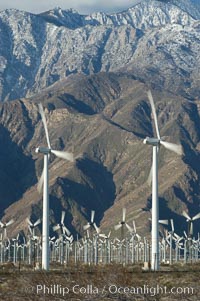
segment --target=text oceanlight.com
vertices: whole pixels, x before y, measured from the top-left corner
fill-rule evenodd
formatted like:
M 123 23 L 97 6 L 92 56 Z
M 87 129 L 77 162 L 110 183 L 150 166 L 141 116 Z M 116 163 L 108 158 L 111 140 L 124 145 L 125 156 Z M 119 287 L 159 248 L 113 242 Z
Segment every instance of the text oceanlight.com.
M 155 287 L 151 286 L 145 285 L 138 287 L 131 286 L 129 287 L 118 286 L 114 284 L 110 285 L 106 285 L 103 287 L 99 288 L 90 284 L 85 286 L 81 286 L 77 284 L 71 287 L 64 286 L 57 284 L 47 286 L 43 284 L 39 284 L 35 287 L 36 288 L 32 287 L 32 293 L 33 291 L 40 295 L 50 295 L 65 296 L 72 293 L 76 295 L 103 295 L 108 293 L 112 295 L 146 295 L 153 296 L 166 294 L 165 295 L 171 294 L 176 295 L 194 295 L 194 288 L 190 287 L 176 287 L 168 288 L 165 286 L 156 285 Z

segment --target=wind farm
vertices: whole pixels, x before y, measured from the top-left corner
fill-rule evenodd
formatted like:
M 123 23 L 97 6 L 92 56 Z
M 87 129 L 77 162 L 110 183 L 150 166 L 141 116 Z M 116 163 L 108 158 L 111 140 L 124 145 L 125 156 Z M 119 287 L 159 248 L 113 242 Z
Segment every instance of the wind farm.
M 154 267 L 151 268 L 152 262 L 152 250 L 151 239 L 139 235 L 134 220 L 133 227 L 127 224 L 127 231 L 123 231 L 123 236 L 119 235 L 115 226 L 108 234 L 102 233 L 100 228 L 86 229 L 83 238 L 74 237 L 66 227 L 62 223 L 54 226 L 54 236 L 49 237 L 48 251 L 50 268 L 57 264 L 66 268 L 68 264 L 80 264 L 93 265 L 120 264 L 129 266 L 134 265 L 140 266 L 143 271 L 155 271 Z M 41 236 L 35 233 L 35 231 L 39 224 L 39 220 L 34 223 L 34 228 L 30 226 L 30 221 L 27 217 L 27 226 L 29 233 L 26 237 L 19 233 L 16 238 L 9 239 L 1 234 L 0 255 L 0 261 L 1 265 L 10 262 L 17 264 L 28 266 L 34 270 L 47 270 L 43 264 L 42 259 L 45 246 Z M 191 236 L 191 232 L 184 232 L 182 236 L 178 235 L 175 231 L 173 221 L 171 219 L 171 227 L 166 226 L 162 234 L 158 239 L 158 249 L 159 259 L 158 264 L 162 266 L 171 266 L 178 263 L 181 265 L 185 264 L 198 263 L 199 259 L 200 246 L 199 233 L 197 237 Z M 64 210 L 61 215 L 64 216 Z
M 15 222 L 14 219 L 4 222 L 0 221 L 0 226 L 2 230 L 1 237 L 1 264 L 8 262 L 33 265 L 33 269 L 40 269 L 48 272 L 52 263 L 58 263 L 65 266 L 69 263 L 73 262 L 74 264 L 81 263 L 88 265 L 107 264 L 116 263 L 125 265 L 142 264 L 144 270 L 156 271 L 160 270 L 160 265 L 164 264 L 170 266 L 174 263 L 185 263 L 198 262 L 200 255 L 200 243 L 199 232 L 196 238 L 194 234 L 193 222 L 200 218 L 200 212 L 191 218 L 185 210 L 182 214 L 186 219 L 186 223 L 188 223 L 188 231 L 181 234 L 176 234 L 173 218 L 168 221 L 168 217 L 164 220 L 159 220 L 159 206 L 158 165 L 158 156 L 161 145 L 174 152 L 178 155 L 183 155 L 182 146 L 165 141 L 160 135 L 156 110 L 152 94 L 148 89 L 147 94 L 151 106 L 153 119 L 155 123 L 157 138 L 145 138 L 141 143 L 153 145 L 153 155 L 152 166 L 149 178 L 152 178 L 152 215 L 150 220 L 151 224 L 151 239 L 141 235 L 137 230 L 136 224 L 133 219 L 130 226 L 126 219 L 126 208 L 122 207 L 122 215 L 121 220 L 112 229 L 108 229 L 108 234 L 102 232 L 95 219 L 95 210 L 91 210 L 90 219 L 83 227 L 83 237 L 74 236 L 65 225 L 66 215 L 66 211 L 61 212 L 60 222 L 52 227 L 54 235 L 50 237 L 49 211 L 48 164 L 51 153 L 59 158 L 73 162 L 73 154 L 65 151 L 57 151 L 52 149 L 49 136 L 45 114 L 41 104 L 39 104 L 38 108 L 43 124 L 48 147 L 37 147 L 35 152 L 44 154 L 44 165 L 41 178 L 38 183 L 38 193 L 40 193 L 43 185 L 43 215 L 33 223 L 28 216 L 26 220 L 28 231 L 28 235 L 18 233 L 17 238 L 9 238 L 7 234 L 7 228 Z M 38 227 L 42 223 L 42 231 L 40 232 Z M 159 224 L 162 225 L 162 232 L 159 231 Z
M 98 278 L 99 273 L 110 273 L 114 276 L 116 269 L 122 279 L 124 275 L 139 275 L 143 279 L 155 273 L 157 278 L 163 272 L 167 277 L 177 272 L 184 273 L 184 272 L 193 273 L 195 265 L 198 274 L 200 243 L 198 225 L 199 213 L 191 213 L 184 209 L 181 213 L 183 225 L 183 231 L 168 211 L 164 212 L 162 208 L 163 204 L 159 196 L 160 187 L 159 182 L 159 171 L 157 163 L 162 152 L 162 146 L 166 146 L 167 150 L 172 151 L 178 160 L 185 155 L 181 145 L 163 141 L 166 137 L 161 137 L 156 109 L 152 93 L 149 89 L 145 94 L 150 110 L 149 116 L 156 131 L 157 138 L 139 138 L 138 143 L 143 150 L 145 144 L 157 150 L 152 159 L 148 159 L 148 167 L 153 166 L 148 169 L 145 162 L 145 176 L 150 169 L 150 175 L 144 177 L 145 189 L 151 195 L 152 206 L 143 207 L 140 203 L 140 210 L 131 209 L 130 204 L 120 206 L 119 214 L 115 218 L 115 211 L 113 215 L 112 226 L 102 227 L 99 218 L 99 213 L 94 201 L 88 211 L 87 217 L 82 223 L 79 233 L 75 232 L 70 221 L 73 221 L 68 209 L 60 208 L 57 212 L 57 218 L 52 221 L 51 212 L 52 193 L 58 193 L 48 189 L 52 183 L 52 161 L 56 160 L 59 167 L 62 160 L 64 166 L 80 164 L 79 155 L 63 150 L 55 151 L 56 145 L 52 147 L 50 142 L 52 133 L 51 124 L 48 116 L 48 122 L 42 104 L 37 105 L 38 117 L 40 124 L 39 130 L 43 138 L 39 144 L 48 146 L 36 148 L 36 158 L 41 154 L 46 158 L 43 166 L 41 161 L 41 169 L 33 189 L 36 196 L 41 198 L 41 207 L 37 214 L 31 216 L 27 215 L 23 218 L 24 224 L 23 230 L 13 235 L 10 229 L 18 223 L 18 215 L 12 215 L 7 219 L 2 219 L 0 223 L 1 230 L 0 251 L 0 266 L 3 274 L 13 275 L 17 272 L 21 275 L 27 272 L 42 278 L 43 273 L 49 273 L 49 277 L 58 273 L 64 274 L 70 271 L 73 275 L 83 274 L 87 280 L 88 274 L 92 273 L 93 280 Z M 142 214 L 148 214 L 149 233 L 144 233 L 137 215 L 142 216 Z M 59 174 L 56 170 L 53 181 L 57 181 Z M 68 182 L 66 187 L 70 192 L 70 186 Z M 35 143 L 32 148 L 35 155 Z M 105 283 L 101 277 L 101 284 Z M 43 187 L 43 196 L 40 195 Z M 32 294 L 32 299 L 37 295 Z M 152 188 L 148 186 L 151 182 Z M 171 136 L 167 138 L 169 142 Z M 67 285 L 71 287 L 71 282 Z M 48 174 L 50 169 L 50 177 Z

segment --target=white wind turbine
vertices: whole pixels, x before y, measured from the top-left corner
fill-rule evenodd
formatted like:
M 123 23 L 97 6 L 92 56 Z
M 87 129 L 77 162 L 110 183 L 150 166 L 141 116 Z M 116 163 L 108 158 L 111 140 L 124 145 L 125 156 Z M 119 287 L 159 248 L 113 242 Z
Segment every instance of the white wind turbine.
M 41 116 L 45 131 L 47 142 L 48 147 L 37 147 L 36 149 L 36 153 L 42 153 L 44 156 L 44 165 L 42 175 L 39 181 L 38 186 L 38 190 L 41 191 L 42 185 L 43 183 L 43 211 L 42 232 L 42 269 L 47 270 L 49 270 L 49 256 L 50 258 L 49 249 L 49 194 L 48 179 L 49 181 L 48 164 L 49 158 L 52 152 L 55 156 L 56 156 L 63 159 L 68 160 L 72 162 L 73 160 L 73 154 L 68 152 L 54 150 L 51 148 L 46 120 L 42 105 L 41 106 L 41 102 L 39 105 L 39 112 Z
M 200 213 L 196 214 L 195 216 L 191 218 L 186 211 L 183 211 L 182 215 L 186 218 L 186 220 L 188 223 L 188 236 L 193 236 L 193 221 L 194 221 L 200 218 Z
M 33 237 L 35 236 L 35 229 L 41 222 L 41 220 L 39 219 L 34 223 L 33 224 L 29 218 L 26 218 L 26 220 L 29 226 L 29 229 Z
M 14 221 L 13 219 L 9 220 L 11 221 L 5 222 L 0 221 L 0 225 L 2 229 L 3 227 L 4 232 L 3 230 L 3 239 L 6 239 L 7 237 L 7 227 L 11 225 Z
M 61 215 L 61 219 L 60 224 L 55 225 L 53 228 L 54 232 L 55 231 L 61 230 L 61 234 L 65 234 L 69 237 L 71 236 L 71 232 L 67 229 L 64 223 L 65 216 L 66 212 L 64 211 L 62 211 Z
M 125 238 L 124 237 L 124 227 L 125 225 L 130 232 L 130 227 L 126 222 L 126 208 L 123 208 L 122 211 L 122 219 L 118 224 L 114 226 L 114 228 L 116 231 L 121 228 L 121 239 Z
M 91 218 L 90 222 L 89 222 L 85 225 L 83 227 L 84 230 L 87 230 L 91 227 L 95 227 L 94 228 L 96 231 L 98 235 L 100 233 L 100 229 L 99 229 L 94 221 L 95 212 L 93 209 L 91 212 Z
M 150 102 L 156 129 L 157 138 L 150 138 L 148 137 L 144 139 L 143 143 L 146 144 L 153 146 L 153 151 L 152 174 L 152 248 L 151 269 L 154 270 L 159 270 L 159 245 L 158 226 L 159 214 L 158 193 L 158 156 L 159 150 L 161 145 L 170 150 L 178 154 L 178 155 L 182 155 L 182 149 L 181 145 L 173 144 L 175 143 L 170 143 L 165 141 L 161 138 L 158 126 L 157 116 L 155 107 L 152 95 L 150 89 L 147 93 Z
M 65 215 L 65 211 L 62 211 L 61 215 L 61 219 L 60 223 L 59 223 L 53 227 L 54 232 L 55 231 L 62 230 L 62 233 L 64 233 L 63 228 L 65 227 L 64 223 Z

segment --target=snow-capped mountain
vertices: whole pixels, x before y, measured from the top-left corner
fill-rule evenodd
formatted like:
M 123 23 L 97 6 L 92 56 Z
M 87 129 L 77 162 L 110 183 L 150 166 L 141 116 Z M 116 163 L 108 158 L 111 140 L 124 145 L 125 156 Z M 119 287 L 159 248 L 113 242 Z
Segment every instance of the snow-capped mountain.
M 59 26 L 65 26 L 72 29 L 88 25 L 96 26 L 99 25 L 114 25 L 118 26 L 125 25 L 130 25 L 134 27 L 141 28 L 163 25 L 166 23 L 177 23 L 184 24 L 187 20 L 189 16 L 188 15 L 195 19 L 200 19 L 200 5 L 199 1 L 191 0 L 170 0 L 172 1 L 164 0 L 157 1 L 153 0 L 149 1 L 143 0 L 135 0 L 132 7 L 127 10 L 120 13 L 110 14 L 111 15 L 101 12 L 93 13 L 90 15 L 79 15 L 77 11 L 72 9 L 67 10 L 63 10 L 59 7 L 42 14 L 40 15 L 48 21 L 53 23 Z
M 200 63 L 199 52 L 199 30 L 198 9 L 191 10 L 193 6 L 189 6 L 189 0 L 182 1 L 182 5 L 176 1 L 156 1 L 152 0 L 138 2 L 131 8 L 123 12 L 110 15 L 103 13 L 96 13 L 86 16 L 80 15 L 74 10 L 62 10 L 58 8 L 42 14 L 36 15 L 16 10 L 6 10 L 0 12 L 0 97 L 1 101 L 30 96 L 49 86 L 57 81 L 76 73 L 90 74 L 102 71 L 115 71 L 124 68 L 130 69 L 133 63 L 137 62 L 135 70 L 131 70 L 136 77 L 142 77 L 143 70 L 147 68 L 149 74 L 149 64 L 154 73 L 157 73 L 156 69 L 168 69 L 167 78 L 171 76 L 171 69 L 174 75 L 186 79 L 193 80 L 197 73 L 197 67 Z M 149 80 L 145 73 L 144 80 Z M 140 55 L 143 59 L 139 62 Z

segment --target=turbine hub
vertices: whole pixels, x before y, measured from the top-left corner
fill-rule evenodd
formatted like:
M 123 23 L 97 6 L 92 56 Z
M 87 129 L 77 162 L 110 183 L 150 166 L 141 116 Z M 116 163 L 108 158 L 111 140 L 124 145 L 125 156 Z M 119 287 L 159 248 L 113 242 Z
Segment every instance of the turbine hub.
M 42 147 L 37 147 L 35 151 L 37 153 L 42 153 L 46 155 L 51 153 L 51 149 L 50 148 Z
M 144 145 L 145 144 L 146 144 L 154 146 L 159 146 L 160 143 L 160 139 L 147 137 L 143 140 Z

